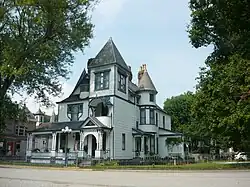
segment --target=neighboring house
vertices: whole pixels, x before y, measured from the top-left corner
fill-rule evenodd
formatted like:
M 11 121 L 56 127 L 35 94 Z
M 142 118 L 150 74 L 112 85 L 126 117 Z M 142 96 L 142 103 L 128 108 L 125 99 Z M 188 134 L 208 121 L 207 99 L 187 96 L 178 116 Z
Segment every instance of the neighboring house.
M 152 155 L 157 155 L 163 158 L 172 155 L 184 157 L 184 152 L 183 143 L 176 145 L 169 145 L 167 139 L 170 138 L 179 138 L 183 136 L 179 133 L 175 133 L 171 131 L 171 118 L 156 103 L 156 97 L 158 92 L 151 79 L 145 65 L 142 66 L 138 74 L 138 83 L 137 85 L 132 82 L 132 74 L 131 69 L 125 62 L 111 38 L 104 46 L 94 59 L 89 59 L 87 66 L 87 71 L 84 69 L 74 89 L 68 98 L 58 102 L 58 122 L 54 123 L 44 123 L 39 125 L 37 129 L 31 132 L 29 138 L 29 146 L 27 150 L 28 159 L 32 162 L 40 162 L 47 163 L 52 162 L 61 163 L 67 146 L 69 154 L 69 159 L 74 161 L 76 155 L 81 158 L 93 157 L 91 158 L 130 159 L 137 157 L 144 157 Z M 66 127 L 72 129 L 72 132 L 68 134 L 61 131 Z
M 36 121 L 35 117 L 29 110 L 26 106 L 24 107 L 27 118 L 26 122 L 22 122 L 17 120 L 9 120 L 6 124 L 6 128 L 0 138 L 0 155 L 5 156 L 25 156 L 26 151 L 27 139 L 27 132 L 35 129 Z
M 37 121 L 36 123 L 36 127 L 38 127 L 42 124 L 44 123 L 53 122 L 57 121 L 57 117 L 54 112 L 53 110 L 52 116 L 47 115 L 43 112 L 42 112 L 40 108 L 39 108 L 37 112 L 35 113 L 34 114 L 35 117 Z

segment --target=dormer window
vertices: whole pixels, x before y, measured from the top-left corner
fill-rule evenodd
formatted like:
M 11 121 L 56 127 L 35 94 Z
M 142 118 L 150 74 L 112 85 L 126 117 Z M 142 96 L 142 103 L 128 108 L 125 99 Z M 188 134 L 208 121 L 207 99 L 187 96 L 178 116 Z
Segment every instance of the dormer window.
M 83 104 L 81 103 L 77 104 L 69 104 L 67 109 L 67 113 L 68 117 L 70 120 L 71 121 L 79 121 L 79 120 L 83 113 Z
M 89 85 L 87 84 L 84 84 L 80 85 L 80 92 L 89 92 Z
M 101 72 L 95 73 L 95 90 L 102 90 L 109 89 L 109 71 L 103 71 L 105 72 Z
M 126 76 L 123 74 L 119 73 L 118 76 L 119 74 L 118 83 L 118 90 L 124 93 L 126 93 Z

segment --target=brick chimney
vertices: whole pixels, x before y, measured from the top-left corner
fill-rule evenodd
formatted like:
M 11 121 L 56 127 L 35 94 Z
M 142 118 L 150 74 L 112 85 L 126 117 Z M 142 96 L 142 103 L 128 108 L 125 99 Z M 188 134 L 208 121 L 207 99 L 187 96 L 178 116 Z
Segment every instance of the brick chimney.
M 146 64 L 142 64 L 144 65 L 140 66 L 140 69 L 138 73 L 138 83 L 139 85 L 140 80 L 146 69 Z

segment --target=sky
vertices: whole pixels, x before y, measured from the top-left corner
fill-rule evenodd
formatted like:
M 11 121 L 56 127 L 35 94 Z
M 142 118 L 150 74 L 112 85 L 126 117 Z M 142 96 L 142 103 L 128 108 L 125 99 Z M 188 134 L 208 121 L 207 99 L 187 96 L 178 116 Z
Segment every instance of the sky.
M 194 91 L 197 82 L 195 79 L 198 75 L 200 67 L 204 66 L 204 61 L 211 51 L 211 48 L 204 48 L 196 49 L 191 46 L 186 30 L 190 20 L 190 11 L 188 7 L 188 0 L 133 0 L 102 0 L 96 7 L 92 14 L 92 21 L 95 26 L 94 31 L 94 37 L 90 42 L 90 46 L 86 48 L 84 54 L 79 52 L 74 54 L 75 60 L 74 64 L 71 68 L 72 73 L 69 80 L 62 82 L 63 86 L 63 92 L 61 96 L 56 98 L 50 98 L 55 102 L 59 101 L 69 96 L 73 89 L 83 69 L 87 67 L 87 60 L 96 56 L 96 55 L 111 36 L 127 65 L 131 65 L 135 84 L 137 82 L 137 74 L 139 69 L 142 64 L 147 64 L 147 69 L 150 76 L 158 91 L 157 102 L 158 106 L 163 106 L 164 101 L 168 98 L 181 94 L 188 91 Z M 25 101 L 27 106 L 32 112 L 36 112 L 41 105 L 32 97 L 28 97 Z M 47 114 L 51 114 L 53 109 L 42 107 L 43 111 L 47 112 Z M 23 97 L 15 96 L 15 100 L 25 99 Z

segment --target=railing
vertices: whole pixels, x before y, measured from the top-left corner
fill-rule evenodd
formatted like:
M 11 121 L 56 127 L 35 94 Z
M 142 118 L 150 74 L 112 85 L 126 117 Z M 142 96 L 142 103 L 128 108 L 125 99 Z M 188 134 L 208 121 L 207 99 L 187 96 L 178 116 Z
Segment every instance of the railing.
M 44 157 L 48 158 L 46 157 L 51 157 L 51 153 L 50 152 L 46 152 L 42 153 L 44 152 L 41 152 L 37 153 L 31 153 L 31 156 L 34 158 L 46 158 Z
M 77 158 L 77 154 L 79 153 L 76 152 L 71 152 L 67 154 L 67 157 L 70 159 L 76 159 Z M 56 153 L 56 157 L 59 158 L 65 158 L 65 153 Z

